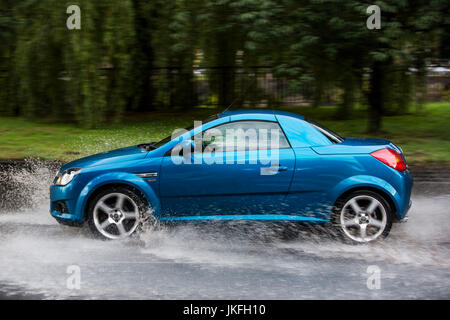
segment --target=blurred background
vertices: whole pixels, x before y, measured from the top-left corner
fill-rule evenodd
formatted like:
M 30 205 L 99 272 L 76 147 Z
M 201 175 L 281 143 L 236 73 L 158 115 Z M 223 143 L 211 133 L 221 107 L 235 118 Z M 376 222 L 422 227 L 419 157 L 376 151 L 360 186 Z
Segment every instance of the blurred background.
M 450 299 L 450 0 L 401 0 L 364 2 L 349 0 L 0 0 L 0 298 L 183 299 Z M 183 228 L 144 233 L 140 242 L 107 243 L 89 238 L 84 229 L 62 229 L 48 213 L 49 187 L 61 163 L 94 153 L 160 139 L 224 109 L 234 101 L 232 108 L 261 108 L 280 109 L 309 116 L 345 136 L 388 138 L 402 147 L 414 178 L 413 203 L 408 224 L 395 224 L 388 241 L 376 246 L 350 246 L 338 243 L 319 230 L 303 230 L 289 240 L 280 235 L 283 229 L 254 225 Z M 74 291 L 67 289 L 67 265 L 82 267 L 82 288 Z M 377 265 L 382 271 L 382 290 L 367 290 L 367 268 Z M 377 4 L 381 10 L 381 29 L 367 29 L 367 7 Z M 70 5 L 78 5 L 81 11 L 81 30 L 68 30 L 66 23 L 71 14 L 65 13 Z
M 90 1 L 32 0 L 0 0 L 0 160 L 34 158 L 66 161 L 92 153 L 143 142 L 156 141 L 172 133 L 174 129 L 187 126 L 212 114 L 220 112 L 233 102 L 233 108 L 262 108 L 281 109 L 306 115 L 316 119 L 345 136 L 370 136 L 391 139 L 402 147 L 410 165 L 450 165 L 450 18 L 448 1 L 422 0 L 375 1 L 368 3 L 359 1 L 313 0 L 103 0 Z M 66 25 L 68 6 L 74 4 L 81 8 L 81 30 L 69 30 Z M 372 3 L 381 7 L 381 29 L 369 30 L 366 25 L 369 14 L 365 11 Z

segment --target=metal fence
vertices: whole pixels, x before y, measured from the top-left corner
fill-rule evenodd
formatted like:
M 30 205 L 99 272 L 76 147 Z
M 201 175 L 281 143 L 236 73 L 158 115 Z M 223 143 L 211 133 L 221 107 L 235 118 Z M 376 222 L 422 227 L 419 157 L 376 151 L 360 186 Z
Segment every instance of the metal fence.
M 232 74 L 231 80 L 232 84 L 228 84 L 231 88 L 233 98 L 238 100 L 238 104 L 247 107 L 278 107 L 311 105 L 314 101 L 314 88 L 312 84 L 305 84 L 299 87 L 293 87 L 291 82 L 285 78 L 276 76 L 271 67 L 265 66 L 256 66 L 247 68 L 225 67 L 194 68 L 191 73 L 183 72 L 181 68 L 174 67 L 168 68 L 156 68 L 152 71 L 154 88 L 157 92 L 157 103 L 164 106 L 179 106 L 190 99 L 194 99 L 192 105 L 217 105 L 220 81 L 212 81 L 210 80 L 221 76 L 225 73 Z M 428 69 L 427 82 L 427 102 L 449 100 L 450 74 L 437 74 Z M 320 105 L 336 105 L 341 92 L 337 85 L 331 84 L 323 90 L 320 101 Z M 177 89 L 180 83 L 190 82 L 190 85 Z
M 217 87 L 222 82 L 210 80 L 220 77 L 224 74 L 231 74 L 231 87 L 233 99 L 237 99 L 241 105 L 255 107 L 265 107 L 310 105 L 313 95 L 313 89 L 311 85 L 304 85 L 299 88 L 293 88 L 288 79 L 275 76 L 271 67 L 259 66 L 254 67 L 240 68 L 220 67 L 194 68 L 192 74 L 183 72 L 181 68 L 172 67 L 170 68 L 155 68 L 152 73 L 153 75 L 153 84 L 158 93 L 157 96 L 158 103 L 162 105 L 171 105 L 174 100 L 173 94 L 177 92 L 176 86 L 183 82 L 190 81 L 192 87 L 186 87 L 187 90 L 192 89 L 195 94 L 196 104 L 201 105 L 217 105 L 219 92 L 222 88 Z M 325 94 L 325 99 L 328 104 L 334 104 L 335 89 L 330 89 Z

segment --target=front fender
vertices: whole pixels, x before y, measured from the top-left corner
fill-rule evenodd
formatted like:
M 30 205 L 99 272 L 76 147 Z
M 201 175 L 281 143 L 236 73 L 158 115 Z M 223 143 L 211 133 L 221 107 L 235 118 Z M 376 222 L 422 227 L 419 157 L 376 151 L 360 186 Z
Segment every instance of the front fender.
M 142 193 L 153 210 L 153 214 L 155 217 L 159 217 L 161 213 L 159 200 L 154 191 L 144 179 L 130 173 L 122 172 L 110 172 L 98 176 L 91 180 L 81 191 L 76 204 L 76 215 L 82 219 L 84 218 L 85 211 L 88 199 L 98 188 L 110 184 L 114 184 L 118 183 L 122 184 L 126 184 L 137 189 Z
M 330 195 L 331 199 L 333 199 L 334 204 L 340 196 L 346 192 L 352 189 L 357 188 L 368 187 L 380 190 L 381 191 L 389 196 L 395 205 L 395 209 L 397 213 L 402 212 L 401 207 L 401 197 L 394 187 L 386 181 L 380 178 L 372 176 L 364 175 L 357 175 L 345 179 L 340 182 L 331 190 Z

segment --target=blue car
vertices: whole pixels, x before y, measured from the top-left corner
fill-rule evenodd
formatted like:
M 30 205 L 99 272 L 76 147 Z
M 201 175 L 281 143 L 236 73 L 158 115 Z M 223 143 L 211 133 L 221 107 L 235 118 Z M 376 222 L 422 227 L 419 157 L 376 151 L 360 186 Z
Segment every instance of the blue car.
M 133 146 L 93 155 L 65 164 L 58 173 L 50 189 L 50 214 L 61 223 L 80 226 L 86 222 L 95 235 L 107 239 L 120 239 L 128 237 L 140 230 L 146 221 L 166 222 L 234 220 L 245 221 L 250 220 L 325 224 L 336 230 L 335 234 L 352 243 L 367 243 L 387 237 L 393 223 L 404 220 L 411 205 L 410 195 L 413 183 L 401 149 L 389 140 L 342 137 L 314 121 L 292 113 L 262 110 L 238 110 L 215 115 L 189 128 L 178 131 L 161 141 Z

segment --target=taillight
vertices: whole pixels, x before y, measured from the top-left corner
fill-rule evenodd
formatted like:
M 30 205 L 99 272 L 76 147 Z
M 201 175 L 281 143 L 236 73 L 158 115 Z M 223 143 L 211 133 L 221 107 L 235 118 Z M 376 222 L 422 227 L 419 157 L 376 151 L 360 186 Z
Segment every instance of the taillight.
M 386 148 L 387 149 L 382 149 L 371 153 L 371 157 L 372 156 L 389 166 L 398 171 L 404 171 L 407 169 L 406 164 L 403 158 L 399 153 L 394 150 Z

